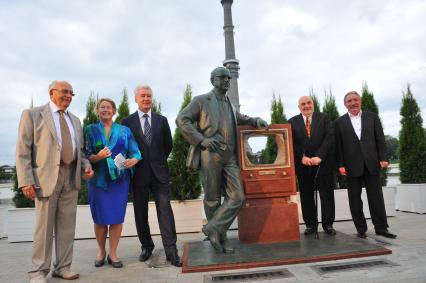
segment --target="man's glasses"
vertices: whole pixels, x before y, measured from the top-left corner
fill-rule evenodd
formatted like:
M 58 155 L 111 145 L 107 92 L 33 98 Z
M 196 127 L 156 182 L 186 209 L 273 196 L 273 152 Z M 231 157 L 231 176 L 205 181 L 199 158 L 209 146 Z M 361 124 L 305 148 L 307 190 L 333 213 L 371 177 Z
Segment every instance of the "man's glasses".
M 75 94 L 72 90 L 64 89 L 51 89 L 53 90 L 61 92 L 61 93 L 67 95 L 65 94 L 70 94 L 71 96 L 75 96 Z

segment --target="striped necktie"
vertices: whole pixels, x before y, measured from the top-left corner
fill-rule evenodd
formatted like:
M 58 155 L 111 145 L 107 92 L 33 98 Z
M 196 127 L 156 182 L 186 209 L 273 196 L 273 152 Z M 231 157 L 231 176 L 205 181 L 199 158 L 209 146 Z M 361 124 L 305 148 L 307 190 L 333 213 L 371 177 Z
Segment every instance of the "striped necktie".
M 143 117 L 145 118 L 144 127 L 144 136 L 147 143 L 149 145 L 151 144 L 152 134 L 151 127 L 148 120 L 149 119 L 149 115 L 148 114 L 144 114 Z
M 61 159 L 65 164 L 70 164 L 73 160 L 73 149 L 71 136 L 69 128 L 64 116 L 64 111 L 59 111 L 60 119 L 61 138 L 62 142 Z

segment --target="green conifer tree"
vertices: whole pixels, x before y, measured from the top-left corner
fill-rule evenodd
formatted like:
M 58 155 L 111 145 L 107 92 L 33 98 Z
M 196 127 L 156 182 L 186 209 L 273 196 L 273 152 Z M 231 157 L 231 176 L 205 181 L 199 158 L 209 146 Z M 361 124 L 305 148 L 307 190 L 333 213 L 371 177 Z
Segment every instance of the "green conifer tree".
M 271 105 L 271 123 L 269 124 L 283 124 L 287 123 L 287 119 L 284 110 L 283 104 L 280 96 L 279 94 L 277 99 L 274 92 L 273 95 Z M 272 137 L 268 137 L 265 149 L 262 155 L 263 155 L 263 163 L 274 163 L 275 160 L 277 155 L 277 146 L 275 141 Z
M 362 103 L 362 110 L 369 111 L 374 113 L 378 115 L 379 114 L 379 110 L 377 105 L 375 101 L 373 93 L 370 91 L 366 82 L 363 82 L 362 89 L 362 93 L 361 97 Z
M 151 111 L 156 113 L 161 114 L 161 102 L 159 102 L 155 99 L 153 99 L 153 101 Z
M 84 119 L 83 120 L 83 128 L 90 124 L 99 122 L 99 119 L 96 113 L 96 105 L 99 98 L 98 93 L 96 96 L 95 93 L 92 91 L 91 91 L 87 102 L 86 105 L 86 115 Z
M 98 100 L 99 95 L 94 93 L 95 92 L 91 91 L 88 100 L 86 104 L 86 115 L 83 120 L 83 128 L 84 128 L 90 124 L 99 122 L 99 119 L 96 113 L 96 105 Z M 83 205 L 88 204 L 88 189 L 87 182 L 83 180 L 82 181 L 81 188 L 79 192 L 78 204 L 79 204 Z
M 407 91 L 403 94 L 402 103 L 400 111 L 401 119 L 401 129 L 399 135 L 399 157 L 400 179 L 401 183 L 426 183 L 426 165 L 425 161 L 426 157 L 426 140 L 425 131 L 423 127 L 423 121 L 419 107 L 412 93 L 409 85 L 407 85 Z
M 332 92 L 330 88 L 328 94 L 325 90 L 325 99 L 323 107 L 323 112 L 328 114 L 329 117 L 332 122 L 334 128 L 334 122 L 339 118 L 340 114 L 339 114 L 334 95 L 333 96 Z M 338 174 L 337 170 L 333 170 L 333 188 L 338 188 L 342 189 L 347 188 L 346 177 L 339 174 Z M 333 157 L 335 157 L 335 152 L 333 152 Z M 330 162 L 335 162 L 335 160 L 331 160 Z M 335 150 L 334 146 L 331 150 Z
M 186 160 L 190 145 L 184 138 L 178 128 L 176 128 L 173 137 L 173 147 L 169 161 L 169 166 L 171 181 L 171 195 L 172 199 L 180 200 L 197 199 L 201 193 L 201 188 L 200 179 L 198 171 L 186 167 Z M 189 104 L 192 98 L 192 92 L 191 85 L 187 84 L 183 97 L 183 101 L 181 106 L 180 111 Z
M 321 110 L 320 104 L 318 98 L 315 93 L 312 87 L 311 89 L 310 87 L 309 91 L 309 95 L 313 101 L 314 105 L 314 110 L 315 112 L 319 112 L 321 111 L 320 108 Z
M 363 82 L 362 89 L 362 93 L 361 97 L 362 103 L 361 107 L 362 111 L 368 111 L 376 114 L 379 115 L 379 109 L 375 101 L 373 93 L 370 91 L 366 82 Z M 381 184 L 382 186 L 386 186 L 387 182 L 387 176 L 388 168 L 381 170 L 380 178 L 381 180 Z
M 325 99 L 323 107 L 323 112 L 328 114 L 329 117 L 332 122 L 333 122 L 339 118 L 340 114 L 339 114 L 335 99 L 334 94 L 333 96 L 332 92 L 330 88 L 328 95 L 326 92 L 325 97 Z
M 119 106 L 118 106 L 116 119 L 115 120 L 116 123 L 121 123 L 122 120 L 128 116 L 129 116 L 130 112 L 129 108 L 128 95 L 126 88 L 124 88 L 122 92 L 123 94 L 122 99 Z

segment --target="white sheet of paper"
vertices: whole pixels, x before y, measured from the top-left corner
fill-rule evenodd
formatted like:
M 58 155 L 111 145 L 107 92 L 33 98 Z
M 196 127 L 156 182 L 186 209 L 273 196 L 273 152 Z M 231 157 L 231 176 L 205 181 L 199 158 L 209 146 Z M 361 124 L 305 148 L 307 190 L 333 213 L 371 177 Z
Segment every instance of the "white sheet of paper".
M 125 169 L 125 157 L 120 153 L 114 158 L 114 162 L 115 164 L 118 169 Z

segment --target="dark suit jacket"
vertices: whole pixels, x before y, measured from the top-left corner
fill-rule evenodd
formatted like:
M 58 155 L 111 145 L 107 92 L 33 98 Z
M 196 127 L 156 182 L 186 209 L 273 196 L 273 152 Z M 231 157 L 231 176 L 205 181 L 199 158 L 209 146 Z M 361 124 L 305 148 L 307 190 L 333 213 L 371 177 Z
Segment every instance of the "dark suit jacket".
M 322 160 L 321 165 L 320 174 L 328 174 L 332 172 L 334 164 L 333 152 L 334 144 L 334 130 L 331 122 L 327 114 L 320 112 L 314 112 L 312 116 L 311 129 L 311 138 L 308 140 L 304 120 L 302 114 L 297 115 L 288 120 L 292 127 L 293 148 L 296 172 L 300 172 L 308 167 L 302 165 L 301 161 L 303 156 L 311 157 L 320 157 Z
M 376 175 L 380 173 L 380 161 L 384 161 L 387 160 L 387 152 L 383 130 L 379 117 L 375 114 L 364 110 L 361 117 L 361 139 L 359 140 L 354 130 L 348 113 L 342 116 L 335 122 L 336 144 L 338 155 L 338 167 L 345 167 L 348 177 L 358 177 L 363 175 L 364 165 L 372 175 Z
M 170 128 L 166 117 L 153 112 L 151 112 L 152 116 L 151 119 L 152 139 L 150 147 L 145 141 L 138 113 L 137 111 L 124 119 L 123 119 L 122 124 L 130 128 L 138 144 L 139 149 L 142 154 L 142 160 L 137 163 L 135 167 L 135 171 L 132 180 L 132 184 L 138 186 L 143 186 L 149 184 L 149 176 L 152 174 L 145 174 L 146 170 L 151 170 L 159 182 L 164 183 L 169 183 L 169 173 L 167 159 L 171 152 L 172 148 L 172 140 Z

